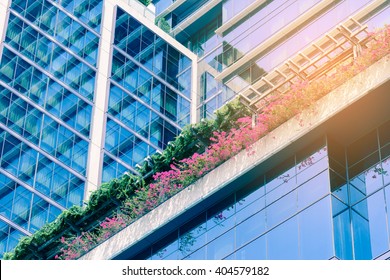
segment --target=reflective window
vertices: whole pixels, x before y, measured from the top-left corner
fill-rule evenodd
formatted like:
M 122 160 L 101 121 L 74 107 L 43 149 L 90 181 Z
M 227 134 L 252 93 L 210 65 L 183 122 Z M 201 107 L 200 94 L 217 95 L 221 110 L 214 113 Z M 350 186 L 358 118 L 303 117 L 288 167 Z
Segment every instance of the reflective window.
M 42 0 L 36 1 L 23 1 L 27 2 L 25 7 L 21 8 L 19 1 L 13 1 L 11 7 L 16 11 L 22 15 L 27 15 L 25 18 L 37 26 L 43 31 L 52 36 L 63 46 L 68 48 L 91 64 L 96 66 L 97 52 L 98 51 L 99 37 L 79 23 L 69 17 L 63 12 L 50 4 L 48 1 Z M 10 21 L 7 32 L 9 43 L 14 46 L 18 46 L 21 52 L 34 60 L 35 55 L 40 57 L 47 58 L 48 53 L 44 53 L 44 49 L 49 50 L 55 45 L 50 40 L 43 36 L 34 29 L 10 13 Z M 42 6 L 38 5 L 39 2 L 45 3 Z
M 88 142 L 82 139 L 64 127 L 57 123 L 49 117 L 45 117 L 44 119 L 40 147 L 47 152 L 54 156 L 67 165 L 71 167 L 85 176 L 88 151 Z
M 166 16 L 166 18 L 170 23 L 171 27 L 174 27 L 182 22 L 187 18 L 189 17 L 197 11 L 205 4 L 211 0 L 187 0 L 177 8 L 171 13 Z
M 168 259 L 166 260 L 173 259 L 177 259 L 178 257 L 178 253 L 179 245 L 177 237 L 178 237 L 177 232 L 174 232 L 166 237 L 165 240 L 171 240 L 168 245 L 161 244 L 157 243 L 153 248 L 153 253 L 152 258 L 153 260 L 157 260 Z
M 175 122 L 178 116 L 182 116 L 180 124 L 189 123 L 189 107 L 190 105 L 187 101 L 185 106 L 181 107 L 181 102 L 186 101 L 181 98 L 178 100 L 172 97 L 172 93 L 168 88 L 165 92 L 166 87 L 157 82 L 152 84 L 155 86 L 152 90 L 152 107 L 158 110 L 152 110 L 150 106 L 147 106 L 135 99 L 130 94 L 116 86 L 112 85 L 111 87 L 108 112 L 117 119 L 119 120 L 130 129 L 138 133 L 143 137 L 150 140 L 152 143 L 161 148 L 165 148 L 166 144 L 174 138 L 178 133 L 178 129 L 173 127 L 162 115 L 157 114 L 157 112 L 163 113 Z
M 180 133 L 180 128 L 190 123 L 190 100 L 192 93 L 192 61 L 126 12 L 117 7 L 113 55 L 111 74 L 111 82 L 109 98 L 105 148 L 110 157 L 105 163 L 104 180 L 123 170 L 123 164 L 113 162 L 117 159 L 129 167 L 133 168 L 156 150 L 161 150 Z
M 207 230 L 206 213 L 203 213 L 193 220 L 179 229 L 179 248 L 180 254 L 179 258 L 187 257 L 186 259 L 194 259 L 202 257 L 202 250 L 197 250 L 206 244 L 207 238 L 206 234 Z M 204 258 L 204 254 L 203 256 L 202 260 Z M 187 255 L 191 256 L 186 257 Z
M 138 97 L 148 105 L 148 110 L 156 109 L 167 117 L 183 126 L 189 123 L 190 105 L 189 101 L 178 94 L 165 84 L 163 84 L 157 79 L 132 62 L 121 54 L 114 52 L 113 69 L 113 79 L 127 90 L 129 97 L 126 98 L 128 103 L 134 102 L 131 96 Z M 116 92 L 112 94 L 120 94 L 121 90 L 115 88 L 111 88 Z M 111 104 L 115 105 L 115 101 L 111 101 Z M 126 94 L 124 91 L 122 95 Z M 117 100 L 121 102 L 118 97 Z M 188 89 L 185 90 L 189 92 Z
M 316 203 L 299 214 L 298 218 L 299 220 L 299 234 L 300 258 L 306 260 L 314 259 L 321 260 L 329 259 L 334 256 L 333 248 L 332 223 L 332 214 L 330 206 L 331 206 L 329 197 L 328 197 Z
M 348 260 L 353 259 L 352 250 L 352 239 L 350 223 L 350 219 L 349 210 L 346 210 L 337 215 L 333 217 L 334 231 L 334 238 L 336 255 L 339 259 Z
M 41 72 L 18 56 L 16 56 L 6 48 L 4 48 L 3 55 L 0 66 L 0 78 L 17 91 L 24 94 L 34 94 L 37 89 L 35 86 L 39 86 L 39 90 L 41 90 L 43 86 L 51 85 L 53 81 L 45 74 Z M 80 74 L 81 76 L 75 77 L 78 79 L 76 83 L 66 80 L 64 62 L 59 57 L 58 60 L 51 62 L 54 68 L 58 67 L 55 74 L 61 81 L 66 83 L 72 89 L 79 93 L 87 99 L 92 100 L 95 80 L 95 72 L 89 68 L 82 67 Z M 31 79 L 34 74 L 37 79 Z M 64 59 L 70 58 L 67 54 Z
M 106 136 L 105 147 L 106 150 L 123 161 L 127 164 L 132 167 L 141 162 L 151 153 L 155 151 L 148 143 L 142 140 L 129 131 L 129 130 L 110 119 L 108 119 L 107 124 Z
M 387 204 L 387 215 L 388 223 L 387 221 L 388 227 L 388 231 L 390 234 L 390 207 L 388 206 L 390 199 L 390 186 L 389 186 L 385 188 L 385 200 Z
M 42 118 L 43 114 L 38 110 L 38 105 L 41 109 L 45 109 L 50 113 L 64 122 L 76 131 L 88 137 L 89 133 L 91 118 L 92 106 L 79 98 L 70 92 L 65 90 L 56 83 L 50 83 L 48 91 L 42 92 L 39 100 L 35 99 L 32 91 L 34 87 L 30 90 L 29 99 L 34 102 L 37 106 L 33 106 L 22 100 L 19 94 L 11 92 L 0 85 L 0 108 L 2 108 L 0 115 L 0 121 L 15 131 L 19 132 L 32 143 L 37 144 L 39 139 L 39 134 L 41 127 Z
M 389 237 L 388 228 L 386 225 L 387 221 L 386 206 L 384 198 L 384 191 L 380 191 L 367 198 L 368 217 L 369 233 L 370 233 L 371 243 L 372 256 L 376 257 L 380 255 L 389 250 Z
M 353 1 L 349 0 L 340 2 L 330 10 L 313 21 L 298 32 L 294 33 L 287 41 L 276 47 L 255 62 L 258 68 L 262 69 L 266 72 L 270 71 L 280 65 L 290 57 L 301 50 L 310 43 L 318 38 L 333 28 L 339 23 L 343 21 L 367 4 L 370 0 Z M 253 40 L 247 40 L 243 39 L 239 36 L 245 34 L 254 38 L 261 38 L 254 36 L 255 32 L 262 32 L 263 26 L 253 32 L 252 24 L 248 24 L 246 28 L 247 32 L 241 32 L 236 28 L 234 31 L 238 33 L 227 34 L 237 43 L 225 44 L 223 52 L 223 65 L 230 65 L 242 57 L 244 53 L 253 48 Z M 237 90 L 242 89 L 261 78 L 263 74 L 259 76 L 257 71 L 254 77 L 243 78 L 243 73 L 246 69 L 231 79 L 240 81 L 234 81 L 242 86 Z M 285 13 L 292 9 L 297 10 L 300 4 L 302 9 L 309 8 L 308 3 L 314 1 L 296 1 L 297 3 L 286 8 Z M 272 1 L 269 6 L 278 2 L 284 2 L 280 5 L 290 5 L 290 1 Z M 279 16 L 272 18 L 270 22 L 275 19 L 280 22 L 285 20 Z M 274 27 L 278 28 L 284 26 L 276 23 Z M 265 36 L 267 33 L 263 32 Z M 268 17 L 263 18 L 268 19 Z
M 219 236 L 231 228 L 235 225 L 235 213 L 234 196 L 230 196 L 230 197 L 224 200 L 220 203 L 211 208 L 207 212 L 207 240 L 209 241 Z
M 82 174 L 85 174 L 86 165 L 88 150 L 88 143 L 63 126 L 56 122 L 45 114 L 23 100 L 18 96 L 4 89 L 3 91 L 0 91 L 1 100 L 6 118 L 2 119 L 4 124 L 18 134 L 54 156 L 61 161 Z M 3 96 L 4 93 L 11 95 L 7 96 Z
M 239 223 L 254 214 L 265 208 L 265 202 L 266 198 L 262 197 L 252 202 L 251 201 L 250 202 L 251 198 L 250 195 L 248 198 L 244 198 L 240 200 L 236 203 L 236 223 Z
M 228 0 L 223 2 L 223 21 L 224 23 L 228 21 L 236 15 L 246 8 L 256 0 Z
M 171 4 L 175 2 L 175 0 L 155 0 L 157 1 L 153 1 L 154 6 L 155 4 L 156 10 L 156 15 L 158 15 L 171 5 Z
M 206 71 L 201 75 L 200 86 L 201 93 L 200 100 L 201 104 L 199 110 L 200 108 L 200 114 L 201 118 L 208 118 L 210 119 L 215 118 L 214 112 L 224 104 L 228 101 L 232 99 L 236 94 L 234 91 L 224 84 L 215 80 L 213 76 Z
M 286 184 L 290 185 L 294 182 L 295 184 L 294 180 L 290 181 L 290 179 L 295 177 L 296 173 L 295 161 L 295 157 L 290 157 L 276 167 L 266 173 L 266 182 L 267 182 L 265 187 L 268 194 L 277 188 Z M 269 201 L 268 204 L 273 202 Z
M 124 11 L 118 8 L 117 13 L 116 28 L 115 32 L 114 45 L 125 52 L 135 60 L 163 79 L 175 88 L 180 90 L 180 85 L 178 79 L 179 74 L 191 65 L 190 59 L 168 44 L 158 36 Z M 137 65 L 130 64 L 126 66 L 129 69 L 139 69 L 136 71 L 141 71 Z M 125 59 L 114 53 L 114 56 L 118 56 L 118 60 L 123 62 L 116 65 L 122 65 Z M 116 73 L 121 68 L 113 65 L 113 73 Z M 136 80 L 134 72 L 129 79 Z M 187 79 L 186 83 L 191 85 L 191 79 Z M 183 92 L 189 97 L 189 92 Z M 138 81 L 139 85 L 143 83 Z M 122 69 L 126 68 L 121 66 Z
M 268 252 L 268 259 L 277 260 L 286 260 L 299 259 L 299 244 L 298 225 L 298 221 L 297 217 L 293 217 L 279 226 L 274 229 L 267 234 Z
M 206 260 L 206 247 L 202 247 L 193 253 L 189 255 L 185 258 L 183 259 L 188 260 Z
M 196 54 L 200 57 L 202 57 L 207 54 L 218 46 L 222 41 L 221 37 L 215 33 L 215 30 L 221 26 L 222 22 L 222 17 L 221 13 L 216 12 L 211 21 L 203 26 L 202 29 L 198 30 L 187 39 L 189 40 L 183 43 L 186 45 Z M 201 20 L 207 20 L 206 18 Z
M 6 132 L 0 129 L 0 145 L 1 167 L 8 172 L 13 175 L 21 179 L 28 184 L 32 184 L 33 183 L 35 167 L 36 166 L 38 153 L 33 149 L 13 136 Z
M 43 156 L 39 155 L 38 163 L 34 187 L 39 191 L 52 199 L 64 207 L 70 207 L 73 205 L 81 205 L 84 191 L 84 181 L 74 175 L 62 167 Z
M 239 260 L 263 260 L 267 258 L 266 236 L 264 235 L 255 240 L 237 251 L 236 252 L 234 258 L 234 259 Z
M 24 236 L 21 232 L 13 228 L 4 222 L 0 220 L 0 258 L 3 258 L 4 253 L 7 252 L 12 251 L 18 243 L 20 239 L 20 238 Z
M 261 43 L 304 13 L 320 1 L 316 0 L 300 1 L 281 1 L 273 1 L 254 15 L 244 23 L 234 29 L 234 33 L 233 31 L 223 38 L 225 42 L 222 61 L 224 65 L 229 66 L 255 47 Z M 252 40 L 247 40 L 249 35 Z
M 234 242 L 232 242 L 234 239 L 234 230 L 230 230 L 212 241 L 207 245 L 207 259 L 212 260 L 216 260 L 224 258 L 226 256 L 232 252 L 234 248 Z
M 313 178 L 301 185 L 298 190 L 298 208 L 303 209 L 311 204 L 315 201 L 320 199 L 330 193 L 329 175 L 329 171 L 327 170 L 322 172 Z
M 297 210 L 297 193 L 298 192 L 294 191 L 286 195 L 267 207 L 266 211 L 267 219 L 267 227 L 268 229 L 272 228 L 278 224 L 282 222 L 293 215 Z
M 262 210 L 244 221 L 236 226 L 236 246 L 239 247 L 243 245 L 257 237 L 265 231 L 266 227 L 266 221 L 265 210 Z
M 327 155 L 326 150 L 322 149 L 297 164 L 297 181 L 298 185 L 299 185 L 305 182 L 329 167 L 329 161 Z
M 29 231 L 34 232 L 38 230 L 44 225 L 47 223 L 54 221 L 60 211 L 58 208 L 50 204 L 46 201 L 36 195 L 34 195 L 33 203 L 31 209 L 31 214 Z
M 104 157 L 103 163 L 103 167 L 102 182 L 107 182 L 111 180 L 111 179 L 118 178 L 125 173 L 125 172 L 129 170 L 121 164 L 117 162 L 117 161 L 110 157 L 105 154 Z
M 323 147 L 325 138 L 321 138 L 265 173 L 257 175 L 256 182 L 245 186 L 209 209 L 174 232 L 179 234 L 179 251 L 184 251 L 184 257 L 179 254 L 176 258 L 195 259 L 331 259 L 335 257 L 346 260 L 353 259 L 373 259 L 385 253 L 390 249 L 390 218 L 388 203 L 390 199 L 390 186 L 385 185 L 389 163 L 387 151 L 388 141 L 387 133 L 384 129 L 385 125 L 379 129 L 375 129 L 348 146 L 339 145 L 332 140 L 327 141 L 330 147 Z M 356 164 L 373 154 L 387 156 L 381 161 L 370 161 L 371 168 L 366 169 L 364 165 Z M 352 177 L 342 177 L 347 175 L 349 155 L 353 166 L 359 166 L 360 173 Z M 351 154 L 355 149 L 357 154 Z
M 69 12 L 74 15 L 77 19 L 86 24 L 95 30 L 99 32 L 100 31 L 100 27 L 102 15 L 102 8 L 103 0 L 52 0 L 58 3 Z M 21 13 L 28 18 L 36 19 L 38 14 L 40 18 L 41 25 L 43 25 L 48 29 L 54 29 L 55 23 L 55 18 L 57 8 L 48 1 L 42 0 L 34 1 L 36 0 L 14 0 L 12 3 L 12 8 Z M 41 5 L 34 5 L 34 3 L 38 3 Z M 41 12 L 42 5 L 44 12 Z
M 366 217 L 361 216 L 358 212 L 353 211 L 351 212 L 353 223 L 352 223 L 354 235 L 354 249 L 355 259 L 372 259 L 371 245 L 369 226 L 369 222 Z
M 0 136 L 0 145 L 1 167 L 12 175 L 17 177 L 37 190 L 65 207 L 69 207 L 73 205 L 81 205 L 84 191 L 84 181 L 80 179 L 70 172 L 39 153 L 8 133 L 2 132 Z M 9 194 L 14 188 L 12 184 L 6 188 L 4 184 L 4 190 L 7 195 L 3 198 L 5 203 L 5 214 L 9 216 L 9 207 L 6 206 L 12 195 Z M 20 213 L 24 212 L 20 210 Z

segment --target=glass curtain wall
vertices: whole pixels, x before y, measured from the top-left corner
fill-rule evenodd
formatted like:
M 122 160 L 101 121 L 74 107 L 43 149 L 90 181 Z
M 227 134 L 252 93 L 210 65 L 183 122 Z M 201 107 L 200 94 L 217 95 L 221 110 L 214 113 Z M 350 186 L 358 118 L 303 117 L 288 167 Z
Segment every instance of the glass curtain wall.
M 203 74 L 199 83 L 203 83 L 204 75 L 210 75 L 214 77 L 240 60 L 258 46 L 262 44 L 300 17 L 309 13 L 311 9 L 322 2 L 317 0 L 299 1 L 295 0 L 287 1 L 266 1 L 255 10 L 251 11 L 231 27 L 225 30 L 220 34 L 216 34 L 215 30 L 227 23 L 237 12 L 242 11 L 254 1 L 238 1 L 231 0 L 222 2 L 213 16 L 213 20 L 202 18 L 194 25 L 200 31 L 186 35 L 184 40 L 178 34 L 178 39 L 200 56 L 200 68 Z M 313 15 L 311 19 L 285 35 L 283 38 L 273 43 L 271 47 L 266 48 L 234 73 L 225 78 L 217 88 L 228 88 L 236 94 L 257 81 L 314 41 L 322 36 L 353 15 L 374 2 L 373 0 L 361 0 L 357 1 L 343 0 L 334 3 L 320 13 Z M 225 100 L 224 91 L 215 90 L 214 98 L 204 91 L 208 88 L 202 87 L 203 91 L 199 96 L 203 99 L 198 108 L 201 118 L 212 117 L 214 111 L 225 103 L 218 100 Z M 388 23 L 389 1 L 385 1 L 376 9 L 359 20 L 361 24 L 367 24 L 370 31 L 383 26 Z M 203 98 L 206 94 L 208 98 Z
M 12 0 L 10 8 L 2 54 L 0 62 L 0 257 L 7 251 L 12 250 L 21 236 L 34 232 L 57 217 L 61 211 L 74 205 L 81 205 L 84 197 L 85 181 L 95 83 L 102 8 L 102 0 Z
M 118 7 L 117 12 L 113 51 L 112 69 L 105 141 L 105 153 L 103 173 L 103 182 L 122 174 L 125 169 L 136 173 L 135 167 L 149 155 L 164 149 L 168 143 L 178 135 L 182 127 L 190 123 L 191 86 L 191 60 L 130 15 Z

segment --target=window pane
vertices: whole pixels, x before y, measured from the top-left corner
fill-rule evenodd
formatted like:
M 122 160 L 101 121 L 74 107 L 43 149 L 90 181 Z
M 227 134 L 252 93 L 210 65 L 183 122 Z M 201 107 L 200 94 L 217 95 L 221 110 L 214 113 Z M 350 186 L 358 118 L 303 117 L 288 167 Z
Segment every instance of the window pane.
M 240 260 L 261 260 L 266 259 L 266 240 L 265 236 L 263 236 L 250 243 L 236 252 L 235 259 Z
M 368 219 L 370 232 L 371 242 L 372 254 L 374 258 L 381 254 L 385 252 L 389 249 L 389 245 L 388 230 L 386 225 L 387 221 L 386 212 L 386 208 L 383 191 L 382 190 L 367 198 L 368 215 Z
M 330 206 L 330 201 L 328 196 L 299 214 L 299 221 L 300 233 L 299 237 L 300 249 L 300 258 L 305 260 L 316 259 L 318 260 L 323 259 L 329 259 L 334 255 L 333 250 L 332 225 L 332 216 Z
M 299 242 L 298 237 L 298 220 L 296 216 L 271 231 L 267 234 L 268 248 L 268 259 L 275 260 L 288 260 L 299 259 L 299 253 L 298 246 Z
M 263 210 L 243 222 L 236 227 L 236 243 L 237 247 L 241 246 L 260 235 L 265 231 L 265 222 L 266 224 L 265 210 Z
M 361 260 L 373 258 L 372 257 L 370 242 L 369 224 L 368 220 L 356 212 L 352 211 L 353 229 L 354 235 L 354 245 L 355 259 Z
M 340 259 L 348 259 L 348 260 L 352 259 L 352 243 L 350 223 L 350 217 L 349 212 L 350 211 L 346 210 L 333 218 L 334 228 L 334 236 L 335 242 L 336 256 Z
M 221 236 L 211 242 L 207 245 L 207 259 L 214 260 L 219 260 L 223 258 L 232 252 L 234 248 L 234 229 L 227 232 Z

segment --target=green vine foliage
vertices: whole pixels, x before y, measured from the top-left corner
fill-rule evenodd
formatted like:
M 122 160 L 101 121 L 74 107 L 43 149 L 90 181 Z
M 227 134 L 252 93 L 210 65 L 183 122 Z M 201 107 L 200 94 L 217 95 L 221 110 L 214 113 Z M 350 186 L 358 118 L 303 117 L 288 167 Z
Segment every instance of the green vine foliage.
M 56 220 L 46 225 L 29 237 L 23 237 L 15 248 L 13 252 L 4 253 L 4 259 L 24 260 L 31 259 L 50 259 L 59 250 L 58 246 L 60 246 L 59 237 L 64 236 L 71 236 L 82 232 L 88 230 L 97 224 L 111 213 L 117 209 L 120 202 L 131 198 L 135 191 L 145 186 L 145 183 L 142 177 L 127 173 L 120 178 L 115 179 L 107 183 L 102 184 L 100 188 L 92 193 L 86 207 L 73 206 L 59 215 Z
M 171 164 L 176 163 L 185 158 L 189 157 L 195 153 L 203 153 L 206 147 L 208 147 L 211 143 L 210 139 L 213 135 L 213 131 L 229 131 L 233 128 L 237 128 L 237 119 L 250 115 L 250 110 L 237 100 L 227 103 L 227 104 L 215 112 L 215 119 L 211 120 L 203 120 L 196 124 L 186 126 L 178 137 L 176 137 L 174 141 L 170 142 L 166 148 L 162 153 L 156 153 L 143 163 L 138 170 L 141 175 L 145 177 L 149 174 L 155 174 L 155 173 L 169 170 Z M 149 183 L 149 178 L 145 180 Z
M 152 3 L 152 0 L 138 0 L 139 2 L 146 6 L 147 6 Z
M 21 238 L 21 239 L 13 252 L 9 252 L 4 254 L 4 259 L 22 260 L 31 259 L 45 259 L 45 255 L 40 253 L 39 252 L 39 248 L 47 242 L 66 231 L 66 229 L 69 229 L 69 223 L 77 221 L 84 215 L 84 210 L 78 206 L 74 206 L 61 213 L 57 219 L 51 223 L 46 224 L 38 231 L 31 236 Z M 54 247 L 60 244 L 57 240 L 52 243 L 53 248 Z
M 160 27 L 163 31 L 169 34 L 171 30 L 171 26 L 170 25 L 166 20 L 164 17 L 158 17 L 160 18 L 156 18 L 155 24 Z
M 125 200 L 129 198 L 133 195 L 135 190 L 140 188 L 144 186 L 144 180 L 140 177 L 129 173 L 125 173 L 122 177 L 118 179 L 114 179 L 107 183 L 103 183 L 99 189 L 92 193 L 89 200 L 85 212 L 92 212 L 97 210 L 101 205 L 111 199 L 115 199 L 121 201 Z

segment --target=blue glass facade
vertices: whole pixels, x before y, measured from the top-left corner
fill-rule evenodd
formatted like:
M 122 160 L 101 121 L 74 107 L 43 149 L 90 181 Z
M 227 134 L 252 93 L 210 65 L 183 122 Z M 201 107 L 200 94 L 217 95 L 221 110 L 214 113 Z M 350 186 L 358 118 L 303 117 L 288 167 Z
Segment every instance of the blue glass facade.
M 235 192 L 209 208 L 195 218 L 180 227 L 145 251 L 138 255 L 135 259 L 303 259 L 370 259 L 379 257 L 390 250 L 390 235 L 388 201 L 390 201 L 390 121 L 347 146 L 343 146 L 328 137 L 324 137 L 283 161 L 274 168 L 260 175 L 251 184 L 242 186 Z
M 199 118 L 212 118 L 214 111 L 240 92 L 260 79 L 269 72 L 282 64 L 317 39 L 323 36 L 338 25 L 376 1 L 368 0 L 361 0 L 357 1 L 347 0 L 335 2 L 315 13 L 310 10 L 323 3 L 317 0 L 299 1 L 294 0 L 288 1 L 265 1 L 252 10 L 247 12 L 232 23 L 232 19 L 249 6 L 256 3 L 250 0 L 241 1 L 235 0 L 223 1 L 212 9 L 212 10 L 196 20 L 174 37 L 199 56 L 200 68 L 200 94 L 201 98 L 198 110 Z M 366 24 L 371 31 L 388 23 L 389 4 L 386 0 L 374 11 L 359 19 L 359 23 Z M 242 66 L 219 82 L 215 81 L 213 90 L 204 86 L 204 79 L 214 79 L 217 75 L 243 59 L 257 47 L 264 44 L 268 46 L 252 57 Z M 285 31 L 301 17 L 311 13 L 311 18 L 289 31 Z M 278 32 L 284 32 L 283 37 L 267 45 L 268 41 L 272 40 Z M 173 14 L 186 5 L 182 4 L 171 13 Z M 222 31 L 217 32 L 221 27 Z M 159 1 L 164 3 L 169 1 Z
M 87 160 L 90 142 L 90 134 L 96 77 L 102 8 L 102 1 L 45 0 L 31 1 L 11 0 L 5 37 L 1 45 L 0 74 L 0 251 L 0 257 L 7 251 L 12 250 L 21 236 L 33 233 L 45 224 L 54 220 L 61 211 L 74 205 L 81 205 L 84 198 L 87 170 Z
M 1 234 L 0 245 L 0 257 L 7 251 L 11 250 L 20 236 L 32 234 L 44 224 L 51 221 L 62 211 L 74 205 L 82 205 L 86 194 L 103 182 L 120 176 L 128 170 L 135 172 L 135 166 L 143 161 L 147 156 L 165 148 L 168 142 L 172 140 L 190 120 L 190 110 L 192 90 L 192 61 L 133 16 L 124 11 L 133 7 L 123 2 L 111 1 L 115 9 L 103 10 L 105 0 L 9 0 L 0 52 L 0 209 Z M 100 143 L 99 150 L 104 152 L 92 158 L 100 163 L 91 163 L 92 144 Z M 107 37 L 103 38 L 103 13 L 117 21 L 106 24 Z M 107 89 L 99 89 L 109 76 L 109 85 Z M 111 66 L 110 73 L 105 73 L 102 64 Z M 102 135 L 95 135 L 95 131 L 103 131 L 103 141 L 98 140 Z M 142 20 L 151 21 L 146 16 L 138 14 Z M 104 42 L 111 42 L 109 47 Z
M 142 161 L 148 155 L 165 148 L 168 142 L 172 140 L 180 131 L 182 127 L 190 123 L 191 87 L 191 77 L 192 73 L 191 60 L 165 41 L 151 30 L 123 10 L 118 7 L 117 11 L 113 50 L 112 70 L 111 74 L 105 142 L 105 152 L 103 172 L 103 181 L 115 178 L 125 170 L 134 170 L 135 166 Z

